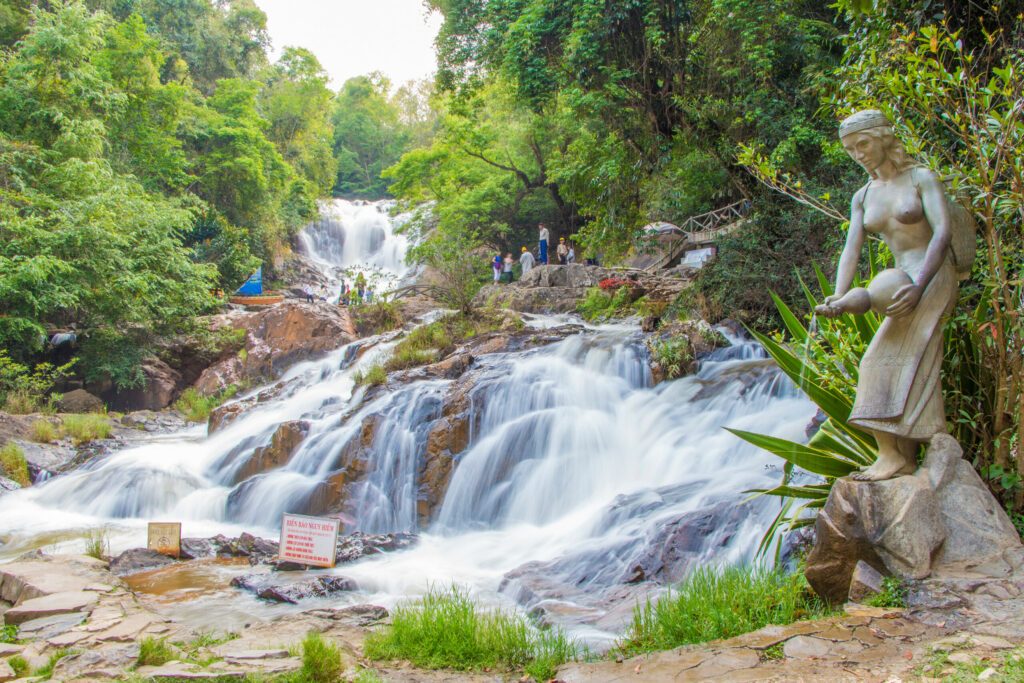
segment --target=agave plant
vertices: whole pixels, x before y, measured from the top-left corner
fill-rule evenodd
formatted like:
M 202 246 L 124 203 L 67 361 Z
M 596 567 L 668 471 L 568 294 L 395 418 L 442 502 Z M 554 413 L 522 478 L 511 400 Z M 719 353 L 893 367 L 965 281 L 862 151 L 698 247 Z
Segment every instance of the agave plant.
M 818 320 L 811 315 L 809 329 L 786 303 L 772 292 L 773 299 L 788 334 L 788 340 L 782 333 L 767 335 L 751 331 L 784 373 L 816 404 L 826 417 L 816 434 L 805 444 L 771 436 L 732 429 L 728 430 L 748 442 L 767 450 L 785 461 L 782 482 L 774 488 L 751 490 L 753 494 L 778 496 L 785 499 L 778 514 L 761 540 L 757 553 L 764 556 L 781 534 L 813 523 L 815 518 L 806 513 L 824 506 L 835 479 L 875 462 L 877 446 L 873 435 L 849 423 L 855 393 L 859 361 L 882 319 L 871 311 L 863 316 L 845 315 L 837 318 Z M 797 484 L 792 481 L 796 467 L 823 479 L 813 484 Z M 872 249 L 869 260 L 871 276 L 884 266 L 885 254 Z M 831 292 L 830 284 L 820 269 L 815 268 L 822 298 Z M 811 311 L 819 302 L 809 288 L 801 282 Z M 776 557 L 782 544 L 775 542 Z

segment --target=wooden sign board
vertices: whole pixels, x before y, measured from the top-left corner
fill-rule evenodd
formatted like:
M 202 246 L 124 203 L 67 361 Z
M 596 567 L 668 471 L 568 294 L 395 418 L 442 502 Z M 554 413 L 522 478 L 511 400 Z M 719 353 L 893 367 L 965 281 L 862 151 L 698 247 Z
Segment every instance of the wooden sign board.
M 176 558 L 180 558 L 181 530 L 181 523 L 151 523 L 148 524 L 148 538 L 147 547 L 161 554 L 172 556 Z
M 327 567 L 334 567 L 336 561 L 337 541 L 341 523 L 339 519 L 316 517 L 293 514 L 283 514 L 279 550 L 279 560 L 312 566 Z

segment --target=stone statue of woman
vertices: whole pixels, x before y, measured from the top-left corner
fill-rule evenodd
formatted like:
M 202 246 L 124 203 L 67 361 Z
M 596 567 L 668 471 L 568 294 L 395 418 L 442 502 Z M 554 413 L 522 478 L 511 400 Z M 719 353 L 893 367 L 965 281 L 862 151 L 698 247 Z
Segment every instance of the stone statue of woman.
M 880 110 L 864 110 L 849 117 L 840 124 L 839 134 L 845 150 L 868 172 L 870 179 L 852 199 L 850 227 L 837 271 L 835 291 L 815 313 L 825 316 L 864 312 L 869 305 L 886 316 L 860 362 L 856 397 L 849 422 L 874 434 L 878 445 L 878 461 L 852 477 L 862 480 L 881 480 L 915 472 L 919 444 L 946 430 L 940 378 L 943 350 L 942 324 L 955 304 L 959 281 L 950 246 L 952 229 L 949 205 L 942 182 L 933 172 L 914 163 L 895 136 L 890 123 Z M 867 233 L 880 236 L 895 257 L 895 269 L 882 274 L 866 289 L 850 290 Z

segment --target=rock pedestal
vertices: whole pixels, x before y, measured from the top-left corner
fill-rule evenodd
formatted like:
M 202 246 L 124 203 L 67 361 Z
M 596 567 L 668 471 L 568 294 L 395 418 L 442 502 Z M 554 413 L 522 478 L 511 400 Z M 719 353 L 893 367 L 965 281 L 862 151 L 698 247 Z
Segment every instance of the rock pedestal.
M 963 459 L 960 445 L 949 435 L 941 434 L 932 438 L 924 462 L 915 474 L 877 482 L 861 482 L 846 478 L 837 480 L 815 523 L 816 542 L 807 559 L 806 576 L 813 589 L 831 603 L 847 601 L 855 567 L 862 562 L 881 573 L 908 579 L 922 579 L 945 567 L 956 567 L 957 571 L 972 571 L 988 576 L 1009 574 L 1020 555 L 1021 541 L 1011 522 L 970 464 Z

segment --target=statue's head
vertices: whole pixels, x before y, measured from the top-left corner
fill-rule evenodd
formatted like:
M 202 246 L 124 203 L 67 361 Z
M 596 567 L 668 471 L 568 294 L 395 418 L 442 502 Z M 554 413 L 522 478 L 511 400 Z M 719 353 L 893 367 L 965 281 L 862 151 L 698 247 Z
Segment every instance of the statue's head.
M 899 171 L 914 165 L 914 161 L 907 154 L 903 146 L 896 138 L 891 124 L 885 114 L 878 110 L 869 109 L 857 112 L 842 121 L 839 128 L 839 135 L 842 143 L 848 154 L 871 175 L 887 161 L 892 162 Z

